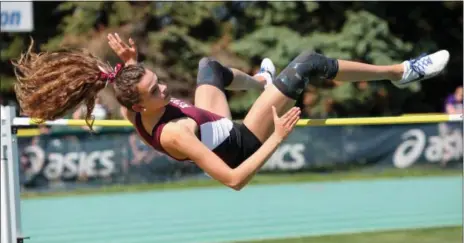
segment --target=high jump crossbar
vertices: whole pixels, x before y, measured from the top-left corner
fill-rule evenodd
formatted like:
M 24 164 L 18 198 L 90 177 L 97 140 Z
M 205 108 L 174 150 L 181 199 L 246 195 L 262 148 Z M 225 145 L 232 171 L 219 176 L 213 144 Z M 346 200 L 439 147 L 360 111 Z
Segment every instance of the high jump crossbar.
M 87 125 L 85 120 L 60 119 L 39 123 L 33 119 L 25 117 L 15 117 L 16 112 L 14 107 L 10 106 L 1 106 L 1 145 L 0 186 L 1 194 L 0 198 L 1 204 L 0 222 L 1 227 L 0 236 L 1 242 L 13 242 L 22 243 L 24 238 L 22 235 L 19 197 L 20 193 L 17 130 L 17 126 L 27 126 L 41 124 L 56 126 L 83 126 Z M 421 115 L 399 116 L 383 117 L 359 118 L 302 119 L 298 121 L 297 126 L 334 126 L 357 125 L 376 125 L 399 124 L 428 123 L 453 122 L 463 122 L 463 114 L 450 115 L 442 114 L 437 115 Z M 95 120 L 93 125 L 97 126 L 120 127 L 127 127 L 132 126 L 130 122 L 125 120 Z
M 372 125 L 407 124 L 428 123 L 451 122 L 462 121 L 463 117 L 462 114 L 454 114 L 450 115 L 446 114 L 435 114 L 431 115 L 415 115 L 397 116 L 379 117 L 357 118 L 340 118 L 318 119 L 300 119 L 297 124 L 297 126 L 334 126 L 357 125 Z M 42 124 L 54 126 L 85 126 L 87 125 L 85 120 L 64 119 L 58 119 L 53 121 L 46 121 L 40 124 Z M 128 120 L 95 120 L 93 125 L 97 126 L 116 127 L 128 127 L 132 125 Z M 16 126 L 26 126 L 39 124 L 38 122 L 33 119 L 24 117 L 13 118 L 13 124 Z

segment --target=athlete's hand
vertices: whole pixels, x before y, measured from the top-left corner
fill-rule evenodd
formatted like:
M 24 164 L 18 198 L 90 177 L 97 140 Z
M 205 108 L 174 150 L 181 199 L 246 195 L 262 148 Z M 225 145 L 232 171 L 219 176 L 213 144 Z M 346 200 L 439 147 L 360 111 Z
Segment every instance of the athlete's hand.
M 126 65 L 131 64 L 136 64 L 137 62 L 137 50 L 135 44 L 135 43 L 132 38 L 129 38 L 129 45 L 128 45 L 123 41 L 121 39 L 117 33 L 113 34 L 109 33 L 107 39 L 108 37 L 108 43 L 109 45 L 122 61 L 124 61 Z
M 294 107 L 289 110 L 283 115 L 280 117 L 278 117 L 276 110 L 274 106 L 272 106 L 272 110 L 274 119 L 274 123 L 275 129 L 274 134 L 283 140 L 291 133 L 296 124 L 300 118 L 301 111 L 299 107 Z

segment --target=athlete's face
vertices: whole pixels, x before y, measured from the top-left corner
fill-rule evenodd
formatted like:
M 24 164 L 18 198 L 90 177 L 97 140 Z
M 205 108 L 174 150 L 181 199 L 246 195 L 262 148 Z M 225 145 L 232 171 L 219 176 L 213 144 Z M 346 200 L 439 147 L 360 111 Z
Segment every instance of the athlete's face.
M 145 74 L 137 85 L 137 88 L 141 97 L 141 102 L 133 107 L 134 111 L 145 112 L 155 112 L 166 105 L 169 101 L 170 97 L 170 92 L 167 85 L 160 81 L 155 73 L 145 68 Z

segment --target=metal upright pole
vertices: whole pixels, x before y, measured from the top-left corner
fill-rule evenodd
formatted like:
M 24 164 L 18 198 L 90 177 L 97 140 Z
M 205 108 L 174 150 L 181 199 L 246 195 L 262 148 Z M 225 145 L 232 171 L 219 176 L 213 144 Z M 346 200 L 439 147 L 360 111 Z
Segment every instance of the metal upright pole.
M 10 157 L 8 155 L 8 149 L 11 144 L 10 142 L 11 140 L 10 134 L 11 134 L 11 126 L 9 126 L 9 121 L 11 121 L 9 114 L 8 107 L 1 106 L 0 114 L 1 118 L 1 146 L 0 185 L 0 191 L 1 209 L 0 218 L 1 216 L 0 225 L 0 229 L 1 243 L 5 243 L 14 242 L 16 237 L 15 231 L 13 229 L 16 223 L 14 218 L 11 213 L 11 204 L 10 206 L 11 199 L 10 186 L 9 184 L 10 178 L 9 168 L 12 162 Z M 8 132 L 9 129 L 10 133 Z
M 19 165 L 18 147 L 16 129 L 14 126 L 13 121 L 16 115 L 14 106 L 1 106 L 1 162 L 1 200 L 1 236 L 2 242 L 13 243 L 15 242 L 22 243 L 23 241 L 21 222 L 20 199 Z

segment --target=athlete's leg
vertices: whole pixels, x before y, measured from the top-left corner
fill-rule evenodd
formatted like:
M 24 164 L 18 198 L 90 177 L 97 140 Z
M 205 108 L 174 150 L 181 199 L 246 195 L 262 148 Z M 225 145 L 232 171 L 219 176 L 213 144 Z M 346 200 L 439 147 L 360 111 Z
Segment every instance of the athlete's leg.
M 411 83 L 433 77 L 442 71 L 446 65 L 449 59 L 449 53 L 446 51 L 441 51 L 433 54 L 399 64 L 384 66 L 372 65 L 356 62 L 333 59 L 313 52 L 305 52 L 301 54 L 290 63 L 276 78 L 273 85 L 266 89 L 254 103 L 244 120 L 244 124 L 262 141 L 265 141 L 273 131 L 273 119 L 271 107 L 275 106 L 278 113 L 281 114 L 291 106 L 293 106 L 307 84 L 326 79 L 335 79 L 340 81 L 381 80 L 390 80 L 396 85 L 402 87 Z
M 225 67 L 214 59 L 208 58 L 204 58 L 200 60 L 197 78 L 197 87 L 195 93 L 195 106 L 212 112 L 225 117 L 231 118 L 231 114 L 224 91 L 225 89 L 238 90 L 263 89 L 265 85 L 272 82 L 272 77 L 275 73 L 275 69 L 271 61 L 268 59 L 263 60 L 260 71 L 252 77 L 249 75 L 237 69 Z
M 263 90 L 265 87 L 273 82 L 273 78 L 275 75 L 275 67 L 272 61 L 268 58 L 264 58 L 261 63 L 259 72 L 252 77 L 237 69 L 230 68 L 234 74 L 234 78 L 230 84 L 224 88 L 227 90 L 247 90 L 252 89 Z
M 231 114 L 230 109 L 228 105 L 226 96 L 224 92 L 216 87 L 211 85 L 201 85 L 196 88 L 195 93 L 194 104 L 198 107 L 204 109 L 221 116 L 231 119 Z

